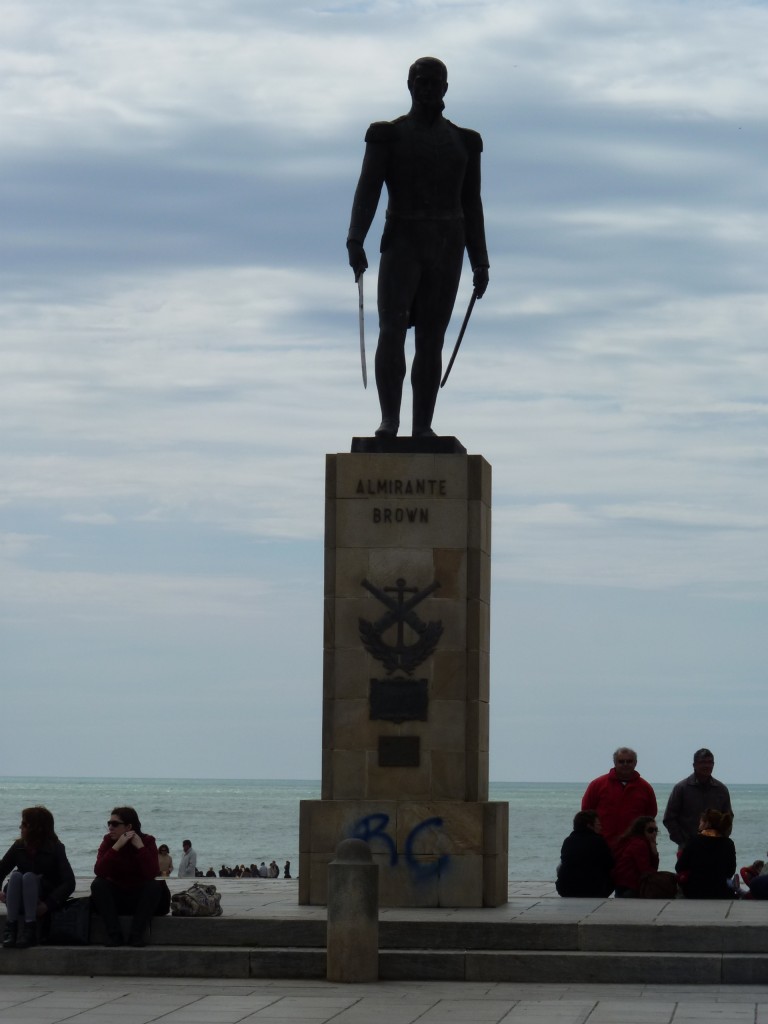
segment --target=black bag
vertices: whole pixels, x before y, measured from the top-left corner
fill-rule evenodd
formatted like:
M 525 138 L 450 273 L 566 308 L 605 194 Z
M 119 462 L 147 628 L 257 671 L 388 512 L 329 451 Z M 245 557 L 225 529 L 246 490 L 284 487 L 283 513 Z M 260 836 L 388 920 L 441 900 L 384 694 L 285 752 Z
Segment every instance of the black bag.
M 91 907 L 91 901 L 89 897 L 69 899 L 60 909 L 51 912 L 49 926 L 44 940 L 47 944 L 64 945 L 85 945 L 89 944 Z
M 678 885 L 676 876 L 673 872 L 665 871 L 658 871 L 647 875 L 642 878 L 638 892 L 639 898 L 666 899 L 676 899 Z

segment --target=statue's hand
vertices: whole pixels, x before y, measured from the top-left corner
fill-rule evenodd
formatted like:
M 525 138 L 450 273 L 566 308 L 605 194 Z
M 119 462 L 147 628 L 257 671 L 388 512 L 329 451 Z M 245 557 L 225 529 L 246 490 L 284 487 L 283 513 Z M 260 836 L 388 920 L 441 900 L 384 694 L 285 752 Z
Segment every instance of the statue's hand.
M 360 242 L 351 239 L 347 241 L 347 247 L 349 259 L 349 263 L 354 272 L 356 283 L 360 276 L 368 267 L 368 263 L 363 246 Z
M 482 266 L 476 268 L 473 273 L 473 280 L 474 288 L 476 289 L 478 298 L 482 298 L 488 286 L 489 280 L 489 271 L 487 267 Z

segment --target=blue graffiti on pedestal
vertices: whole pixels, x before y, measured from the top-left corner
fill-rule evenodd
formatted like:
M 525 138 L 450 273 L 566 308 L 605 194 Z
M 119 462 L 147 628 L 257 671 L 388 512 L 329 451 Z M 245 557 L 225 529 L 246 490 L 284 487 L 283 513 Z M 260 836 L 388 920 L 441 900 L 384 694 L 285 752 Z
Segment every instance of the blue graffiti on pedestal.
M 417 877 L 425 879 L 438 875 L 450 860 L 450 856 L 446 854 L 441 855 L 434 860 L 425 862 L 418 859 L 414 847 L 420 834 L 431 829 L 440 829 L 443 825 L 443 819 L 439 817 L 430 817 L 417 824 L 409 833 L 405 840 L 403 858 L 410 871 Z M 399 858 L 396 843 L 387 830 L 390 819 L 386 813 L 378 812 L 363 817 L 355 823 L 351 836 L 369 843 L 379 839 L 388 850 L 390 867 L 398 866 Z

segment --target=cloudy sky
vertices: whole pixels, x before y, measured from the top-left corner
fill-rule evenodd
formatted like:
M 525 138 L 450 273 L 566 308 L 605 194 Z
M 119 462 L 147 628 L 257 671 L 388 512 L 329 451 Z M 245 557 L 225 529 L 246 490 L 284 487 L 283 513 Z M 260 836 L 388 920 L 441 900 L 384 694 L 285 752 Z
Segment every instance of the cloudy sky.
M 441 393 L 434 426 L 490 460 L 494 474 L 491 778 L 498 780 L 585 780 L 607 769 L 615 746 L 632 744 L 650 781 L 672 781 L 685 774 L 694 748 L 711 745 L 726 782 L 768 782 L 762 754 L 768 710 L 768 294 L 768 113 L 768 4 L 763 0 L 392 0 L 267 3 L 263 0 L 7 1 L 0 44 L 0 428 L 0 663 L 4 722 L 0 774 L 320 777 L 323 460 L 378 424 L 376 392 L 359 381 L 356 294 L 343 243 L 367 125 L 407 111 L 406 69 L 417 56 L 435 54 L 449 65 L 448 117 L 484 135 L 483 173 L 492 285 L 476 310 L 450 383 Z M 368 294 L 373 295 L 381 217 L 369 236 Z M 465 273 L 449 338 L 453 340 L 471 289 Z M 366 322 L 371 347 L 377 326 L 372 305 Z

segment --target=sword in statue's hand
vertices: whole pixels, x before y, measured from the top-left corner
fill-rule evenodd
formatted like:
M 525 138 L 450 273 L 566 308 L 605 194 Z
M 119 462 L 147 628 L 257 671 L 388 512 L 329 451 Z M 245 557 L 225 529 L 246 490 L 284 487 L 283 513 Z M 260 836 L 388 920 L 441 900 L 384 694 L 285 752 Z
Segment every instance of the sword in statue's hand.
M 363 383 L 367 390 L 367 373 L 365 347 L 364 308 L 363 277 L 363 271 L 361 271 L 357 277 L 359 306 L 359 330 L 360 352 Z
M 478 297 L 478 290 L 477 285 L 473 290 L 472 294 L 460 331 L 458 338 L 453 350 L 448 366 L 440 383 L 440 389 L 444 386 L 447 380 L 459 350 L 470 317 L 475 303 Z

